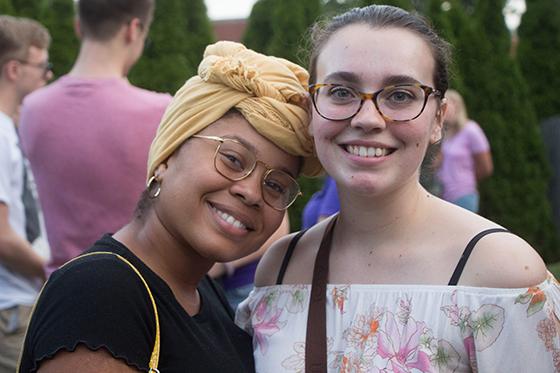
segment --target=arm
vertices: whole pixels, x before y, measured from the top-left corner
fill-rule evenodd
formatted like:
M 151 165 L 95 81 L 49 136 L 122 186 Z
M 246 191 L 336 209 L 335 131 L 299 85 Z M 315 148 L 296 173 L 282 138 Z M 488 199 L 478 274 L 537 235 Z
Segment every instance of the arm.
M 481 182 L 480 181 L 492 175 L 493 171 L 493 162 L 490 150 L 485 152 L 479 153 L 473 155 L 475 166 L 475 172 L 477 181 Z
M 106 350 L 102 348 L 96 351 L 92 351 L 83 346 L 79 346 L 74 352 L 60 351 L 51 359 L 45 361 L 39 366 L 38 373 L 49 373 L 72 372 L 95 373 L 99 372 L 114 373 L 130 373 L 139 372 L 139 370 L 129 366 L 123 361 L 115 358 L 109 354 Z
M 0 262 L 14 271 L 21 274 L 26 277 L 33 278 L 39 278 L 45 281 L 44 260 L 38 254 L 33 251 L 32 247 L 25 239 L 21 237 L 14 231 L 9 222 L 8 213 L 8 206 L 4 203 L 0 202 Z
M 217 278 L 226 275 L 231 275 L 236 269 L 261 258 L 267 250 L 274 242 L 288 234 L 289 234 L 289 222 L 288 213 L 286 212 L 282 221 L 279 227 L 257 251 L 240 259 L 226 263 L 216 263 L 210 270 L 208 274 L 213 278 Z

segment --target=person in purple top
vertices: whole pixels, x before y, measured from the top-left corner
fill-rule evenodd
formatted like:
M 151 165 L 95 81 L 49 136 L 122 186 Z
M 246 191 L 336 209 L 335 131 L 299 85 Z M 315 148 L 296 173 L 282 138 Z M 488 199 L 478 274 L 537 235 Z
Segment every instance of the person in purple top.
M 442 198 L 448 201 L 474 212 L 478 212 L 479 206 L 479 196 L 477 188 L 477 183 L 491 175 L 493 171 L 493 163 L 489 143 L 483 131 L 476 122 L 468 118 L 466 107 L 463 99 L 457 91 L 448 90 L 446 96 L 448 103 L 448 109 L 444 120 L 445 134 L 441 149 L 441 162 L 438 174 L 442 187 Z
M 339 211 L 340 205 L 337 192 L 336 183 L 330 176 L 326 176 L 322 189 L 314 194 L 307 203 L 303 211 L 302 220 L 302 229 L 307 229 L 335 213 Z

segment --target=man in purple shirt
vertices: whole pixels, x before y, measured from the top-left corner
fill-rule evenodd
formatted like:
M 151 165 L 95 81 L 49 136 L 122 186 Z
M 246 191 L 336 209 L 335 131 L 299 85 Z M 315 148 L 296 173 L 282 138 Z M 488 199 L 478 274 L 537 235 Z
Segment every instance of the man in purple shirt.
M 125 77 L 141 55 L 152 18 L 155 0 L 80 0 L 77 4 L 78 17 L 76 29 L 81 41 L 80 53 L 70 73 L 26 98 L 21 115 L 21 131 L 22 143 L 31 164 L 44 214 L 47 234 L 51 250 L 51 261 L 48 266 L 49 273 L 90 246 L 104 233 L 115 231 L 130 220 L 140 194 L 144 187 L 148 150 L 160 120 L 171 96 L 141 89 L 130 84 Z

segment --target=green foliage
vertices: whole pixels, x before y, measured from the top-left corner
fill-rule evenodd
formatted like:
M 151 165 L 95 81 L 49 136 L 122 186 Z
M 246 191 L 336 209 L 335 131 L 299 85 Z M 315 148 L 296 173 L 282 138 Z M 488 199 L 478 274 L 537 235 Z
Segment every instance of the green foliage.
M 300 1 L 296 0 L 259 0 L 254 5 L 248 21 L 248 25 L 243 38 L 245 45 L 250 48 L 265 54 L 274 55 L 301 64 L 305 61 L 305 56 L 301 55 L 301 45 L 309 27 L 318 17 L 321 11 L 321 4 L 319 0 Z
M 560 0 L 527 0 L 527 10 L 523 17 L 519 32 L 519 45 L 517 57 L 528 83 L 532 101 L 540 120 L 547 118 L 560 113 L 560 97 L 558 90 L 560 83 Z
M 258 0 L 253 6 L 248 20 L 247 25 L 243 39 L 243 43 L 249 48 L 262 53 L 266 53 L 269 41 L 273 32 L 271 23 L 272 19 L 271 9 L 272 9 L 277 0 Z
M 457 60 L 464 83 L 464 94 L 470 116 L 480 123 L 490 141 L 494 160 L 495 171 L 491 178 L 481 184 L 481 214 L 520 235 L 537 248 L 547 261 L 557 260 L 560 256 L 557 250 L 558 241 L 553 226 L 550 206 L 546 198 L 549 174 L 536 117 L 526 83 L 516 62 L 509 57 L 508 48 L 509 38 L 508 33 L 499 28 L 506 29 L 501 16 L 502 1 L 491 2 L 481 1 L 476 9 L 474 19 L 455 34 L 457 45 Z
M 449 4 L 450 8 L 446 10 L 442 7 L 443 0 L 430 0 L 426 10 L 426 14 L 428 18 L 432 23 L 436 31 L 447 41 L 451 44 L 453 56 L 458 52 L 457 50 L 460 46 L 457 40 L 458 35 L 471 27 L 468 18 L 464 12 L 459 0 L 445 1 Z M 459 91 L 464 91 L 464 85 L 462 76 L 459 68 L 456 63 L 457 58 L 453 57 L 450 69 L 450 86 Z
M 154 18 L 143 56 L 130 73 L 130 80 L 135 84 L 153 90 L 174 93 L 190 77 L 196 73 L 198 65 L 202 58 L 204 48 L 214 40 L 210 23 L 203 0 L 192 0 L 188 2 L 178 0 L 157 1 Z
M 13 15 L 15 14 L 14 8 L 13 8 L 11 0 L 0 0 L 0 14 Z

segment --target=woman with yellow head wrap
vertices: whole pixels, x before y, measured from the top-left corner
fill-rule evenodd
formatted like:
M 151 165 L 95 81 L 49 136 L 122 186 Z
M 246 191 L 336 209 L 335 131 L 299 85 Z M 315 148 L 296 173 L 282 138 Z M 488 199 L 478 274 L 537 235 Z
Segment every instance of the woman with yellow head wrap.
M 45 326 L 27 337 L 26 346 L 40 352 L 46 340 L 55 340 L 59 346 L 72 346 L 40 365 L 55 371 L 88 371 L 81 362 L 88 361 L 108 372 L 129 372 L 159 368 L 163 372 L 254 372 L 251 337 L 234 325 L 232 312 L 223 295 L 205 274 L 214 263 L 235 260 L 258 249 L 280 224 L 287 209 L 300 193 L 296 178 L 299 174 L 314 175 L 322 170 L 314 154 L 313 143 L 307 129 L 308 117 L 305 85 L 308 77 L 305 70 L 289 61 L 256 53 L 237 43 L 220 42 L 207 47 L 197 75 L 189 79 L 177 93 L 163 117 L 149 154 L 146 189 L 132 221 L 113 235 L 105 235 L 83 256 L 69 263 L 51 277 L 39 299 L 32 321 Z M 69 325 L 60 330 L 49 328 L 49 315 L 63 313 Z

